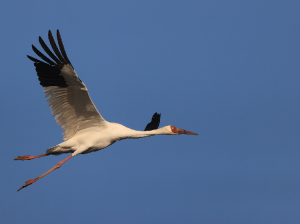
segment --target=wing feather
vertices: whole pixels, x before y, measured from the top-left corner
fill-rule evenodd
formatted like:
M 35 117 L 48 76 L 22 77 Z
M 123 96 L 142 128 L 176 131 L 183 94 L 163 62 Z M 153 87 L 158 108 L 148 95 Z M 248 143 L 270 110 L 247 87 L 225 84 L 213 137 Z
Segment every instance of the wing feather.
M 33 46 L 33 51 L 46 62 L 43 62 L 30 56 L 27 57 L 34 62 L 40 83 L 44 88 L 45 96 L 50 107 L 51 111 L 57 122 L 63 129 L 64 141 L 73 137 L 78 131 L 95 126 L 101 127 L 106 125 L 106 122 L 100 114 L 93 103 L 88 93 L 88 91 L 85 85 L 78 77 L 66 54 L 59 31 L 57 31 L 58 44 L 61 52 L 59 52 L 52 35 L 51 31 L 48 32 L 49 41 L 55 54 L 52 53 L 40 36 L 39 41 L 42 47 L 45 51 L 55 62 L 55 63 L 48 58 Z
M 60 63 L 60 61 L 51 51 L 45 43 L 41 37 L 39 37 L 39 41 L 41 45 L 44 50 L 56 63 Z
M 64 62 L 64 60 L 59 50 L 58 49 L 52 34 L 50 30 L 48 32 L 48 38 L 51 46 L 53 50 L 57 56 L 60 60 L 62 62 Z
M 55 63 L 48 58 L 43 54 L 33 45 L 32 44 L 32 48 L 35 53 L 42 59 L 46 62 L 51 65 L 55 65 Z
M 57 36 L 58 42 L 60 49 L 61 52 L 63 56 L 67 63 L 71 64 L 69 60 L 65 51 L 61 36 L 59 30 L 57 30 Z
M 43 62 L 28 55 L 26 56 L 31 60 L 35 62 L 41 63 L 45 63 Z
M 150 123 L 148 123 L 144 131 L 148 131 L 156 129 L 158 129 L 160 122 L 160 120 L 161 114 L 160 114 L 156 112 L 156 113 L 153 114 L 152 118 Z

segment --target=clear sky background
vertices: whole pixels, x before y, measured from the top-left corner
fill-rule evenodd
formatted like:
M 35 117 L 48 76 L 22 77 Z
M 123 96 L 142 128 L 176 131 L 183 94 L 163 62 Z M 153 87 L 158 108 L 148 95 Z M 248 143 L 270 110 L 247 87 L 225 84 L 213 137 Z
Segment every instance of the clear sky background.
M 1 102 L 0 223 L 152 223 L 273 223 L 300 223 L 300 62 L 300 1 L 172 1 L 161 0 L 141 1 L 63 1 L 11 1 L 2 1 L 0 10 L 1 76 L 0 98 Z M 36 56 L 30 47 L 33 43 L 39 50 L 38 36 L 42 37 L 48 45 L 47 33 L 50 28 L 54 32 L 59 28 L 69 58 L 81 80 L 85 83 L 96 106 L 106 120 L 119 123 L 134 129 L 143 130 L 155 111 L 162 114 L 161 126 L 170 125 L 199 133 L 199 136 L 158 136 L 135 140 L 124 140 L 98 152 L 77 156 L 67 162 L 59 169 L 21 191 L 17 191 L 26 181 L 42 174 L 69 155 L 51 156 L 29 161 L 13 161 L 18 155 L 36 155 L 44 153 L 46 149 L 62 142 L 62 130 L 51 115 L 33 65 L 26 55 Z

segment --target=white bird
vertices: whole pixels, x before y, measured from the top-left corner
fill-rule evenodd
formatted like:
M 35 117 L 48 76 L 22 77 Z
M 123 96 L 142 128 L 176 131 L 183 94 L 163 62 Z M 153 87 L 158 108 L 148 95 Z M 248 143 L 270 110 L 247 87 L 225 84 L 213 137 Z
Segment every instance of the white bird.
M 65 162 L 71 158 L 79 154 L 84 154 L 100 150 L 107 147 L 120 140 L 128 138 L 141 138 L 156 135 L 176 135 L 180 134 L 199 135 L 196 133 L 177 128 L 173 126 L 169 125 L 158 129 L 160 121 L 160 114 L 156 113 L 154 114 L 150 123 L 146 126 L 145 131 L 137 131 L 126 127 L 120 124 L 106 121 L 100 114 L 93 103 L 89 95 L 85 84 L 80 80 L 68 58 L 63 45 L 59 30 L 57 30 L 57 39 L 60 50 L 59 50 L 49 29 L 48 36 L 50 44 L 55 54 L 54 55 L 44 42 L 40 36 L 39 41 L 44 50 L 52 60 L 47 57 L 32 45 L 33 50 L 44 62 L 27 55 L 28 58 L 34 62 L 40 85 L 44 87 L 45 96 L 50 107 L 51 111 L 57 122 L 63 129 L 63 136 L 64 142 L 57 145 L 46 150 L 46 153 L 38 156 L 19 156 L 14 160 L 29 160 L 50 155 L 56 155 L 64 153 L 72 153 L 71 155 L 57 164 L 50 170 L 38 177 L 27 181 L 18 191 L 35 182 L 54 170 L 59 168 Z

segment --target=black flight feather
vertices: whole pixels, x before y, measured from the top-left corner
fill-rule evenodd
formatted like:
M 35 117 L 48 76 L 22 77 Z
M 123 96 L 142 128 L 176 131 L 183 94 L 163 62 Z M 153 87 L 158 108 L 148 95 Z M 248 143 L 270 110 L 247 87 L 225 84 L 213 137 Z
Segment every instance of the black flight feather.
M 48 58 L 43 54 L 33 45 L 32 44 L 32 48 L 35 53 L 42 59 L 46 62 L 51 65 L 55 65 L 55 63 Z
M 43 38 L 39 37 L 39 41 L 42 47 L 49 57 L 54 60 L 54 62 L 51 60 L 32 45 L 33 50 L 44 62 L 30 56 L 26 56 L 33 61 L 36 68 L 36 70 L 40 84 L 44 87 L 53 86 L 64 87 L 68 86 L 65 79 L 61 74 L 61 70 L 65 64 L 69 64 L 72 66 L 66 54 L 62 41 L 59 31 L 57 29 L 57 34 L 58 42 L 61 52 L 58 49 L 50 30 L 49 29 L 48 35 L 49 41 L 52 48 L 55 54 L 53 54 L 42 39 Z
M 28 58 L 33 61 L 39 63 L 44 63 L 44 64 L 46 63 L 39 60 L 28 55 L 27 56 Z
M 59 30 L 57 30 L 57 38 L 59 47 L 62 54 L 64 58 L 67 63 L 71 64 L 69 60 L 65 51 L 61 36 Z
M 154 114 L 152 117 L 152 119 L 150 123 L 148 123 L 144 131 L 148 131 L 156 129 L 158 129 L 160 122 L 160 120 L 161 114 L 155 113 Z
M 39 37 L 39 41 L 41 45 L 44 50 L 56 63 L 60 63 L 60 61 L 51 51 L 40 36 Z
M 48 38 L 52 48 L 56 55 L 60 60 L 63 64 L 64 60 L 59 50 L 58 49 L 58 48 L 56 44 L 52 35 L 51 31 L 49 29 L 48 34 Z

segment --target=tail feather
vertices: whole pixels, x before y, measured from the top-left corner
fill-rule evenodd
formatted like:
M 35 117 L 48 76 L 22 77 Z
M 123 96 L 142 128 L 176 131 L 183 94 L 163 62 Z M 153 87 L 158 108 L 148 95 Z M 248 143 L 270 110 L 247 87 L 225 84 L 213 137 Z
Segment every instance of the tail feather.
M 59 146 L 55 146 L 53 147 L 52 147 L 46 150 L 46 154 L 49 155 L 49 154 L 53 154 L 58 147 Z
M 66 153 L 73 153 L 74 151 L 73 149 L 67 148 L 63 148 L 58 145 L 53 147 L 52 147 L 46 150 L 46 154 L 49 155 L 58 155 Z

